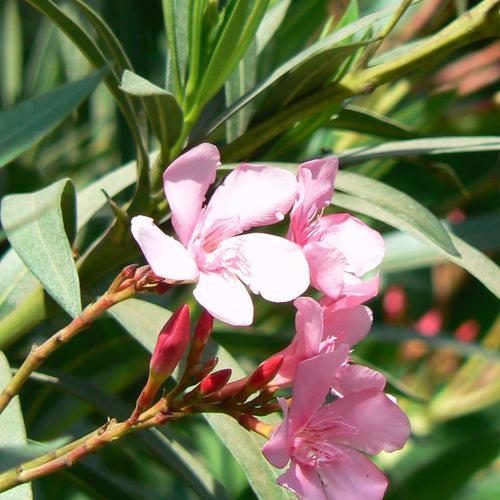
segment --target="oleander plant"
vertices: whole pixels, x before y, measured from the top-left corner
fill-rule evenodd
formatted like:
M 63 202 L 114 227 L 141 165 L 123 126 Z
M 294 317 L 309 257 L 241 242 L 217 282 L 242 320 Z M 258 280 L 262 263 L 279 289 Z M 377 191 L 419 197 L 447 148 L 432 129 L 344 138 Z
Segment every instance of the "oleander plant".
M 6 0 L 0 0 L 0 26 L 0 490 L 3 499 L 89 499 L 382 500 L 492 500 L 500 497 L 500 318 L 498 314 L 500 234 L 499 178 L 500 154 L 500 0 Z

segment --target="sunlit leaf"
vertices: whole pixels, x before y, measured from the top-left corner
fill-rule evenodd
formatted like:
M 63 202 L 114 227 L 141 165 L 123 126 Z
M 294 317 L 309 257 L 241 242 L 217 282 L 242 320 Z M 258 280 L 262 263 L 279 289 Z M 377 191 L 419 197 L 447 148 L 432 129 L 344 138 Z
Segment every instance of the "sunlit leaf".
M 345 166 L 379 158 L 445 154 L 468 153 L 484 151 L 496 151 L 500 150 L 500 138 L 493 136 L 479 136 L 477 137 L 438 137 L 415 139 L 402 141 L 386 142 L 382 144 L 355 148 L 344 152 L 339 155 L 342 165 Z
M 43 285 L 49 294 L 72 316 L 78 315 L 81 311 L 80 287 L 70 243 L 74 239 L 76 226 L 75 209 L 75 193 L 72 181 L 62 180 L 34 193 L 9 195 L 2 200 L 1 219 L 10 243 L 24 263 Z

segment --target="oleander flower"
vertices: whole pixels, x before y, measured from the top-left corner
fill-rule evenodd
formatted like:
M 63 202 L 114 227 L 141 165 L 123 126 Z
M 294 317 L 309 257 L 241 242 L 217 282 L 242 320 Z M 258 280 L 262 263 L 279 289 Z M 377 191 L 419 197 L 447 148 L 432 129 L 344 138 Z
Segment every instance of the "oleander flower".
M 368 282 L 362 282 L 361 277 L 378 266 L 384 256 L 384 244 L 381 235 L 357 218 L 346 213 L 323 215 L 323 211 L 331 202 L 334 190 L 334 184 L 338 168 L 338 158 L 328 157 L 307 162 L 300 165 L 297 175 L 298 183 L 298 196 L 291 210 L 291 221 L 288 238 L 302 247 L 310 268 L 311 284 L 330 298 L 336 300 L 354 295 L 362 295 L 361 303 L 373 294 L 373 288 L 378 286 L 378 277 Z
M 137 216 L 132 219 L 132 232 L 154 273 L 168 281 L 195 283 L 194 295 L 198 302 L 216 318 L 233 325 L 250 325 L 253 320 L 253 304 L 245 285 L 253 292 L 272 302 L 287 302 L 299 296 L 309 285 L 309 269 L 300 246 L 284 238 L 268 234 L 256 233 L 241 234 L 252 228 L 269 225 L 281 221 L 290 209 L 297 195 L 297 183 L 295 177 L 286 170 L 274 167 L 244 164 L 232 171 L 215 191 L 208 203 L 204 205 L 207 190 L 215 180 L 220 157 L 217 148 L 210 144 L 201 144 L 182 155 L 167 168 L 163 176 L 165 193 L 172 213 L 172 224 L 180 242 L 162 232 L 149 217 Z
M 366 336 L 371 328 L 372 320 L 372 313 L 368 307 L 360 305 L 353 307 L 337 309 L 333 315 L 328 308 L 324 308 L 312 298 L 306 297 L 299 297 L 293 302 L 297 309 L 296 318 L 296 333 L 290 345 L 279 353 L 283 358 L 283 363 L 277 377 L 272 381 L 272 385 L 283 387 L 292 385 L 297 367 L 299 363 L 325 352 L 333 351 L 345 345 L 347 351 Z
M 408 419 L 393 400 L 383 393 L 380 387 L 380 377 L 365 377 L 359 373 L 353 380 L 362 381 L 360 390 L 352 392 L 330 403 L 324 403 L 342 363 L 342 351 L 331 351 L 299 363 L 294 383 L 292 403 L 289 410 L 285 400 L 279 399 L 285 419 L 274 431 L 273 435 L 263 449 L 263 453 L 269 462 L 279 468 L 290 467 L 276 480 L 279 484 L 293 491 L 300 500 L 377 500 L 383 498 L 388 483 L 384 474 L 365 454 L 376 454 L 382 451 L 392 452 L 403 447 L 410 435 L 410 427 Z M 354 388 L 351 381 L 348 386 Z

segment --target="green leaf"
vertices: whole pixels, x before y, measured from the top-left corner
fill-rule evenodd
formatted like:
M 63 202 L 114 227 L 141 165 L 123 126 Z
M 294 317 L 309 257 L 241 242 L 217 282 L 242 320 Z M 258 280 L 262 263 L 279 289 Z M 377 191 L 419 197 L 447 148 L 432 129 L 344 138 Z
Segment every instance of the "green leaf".
M 27 446 L 27 439 L 22 411 L 20 405 L 18 396 L 16 396 L 0 416 L 0 458 L 3 456 L 1 448 L 16 446 Z M 23 484 L 6 492 L 2 493 L 2 500 L 31 500 L 33 497 L 30 484 Z M 0 352 L 0 386 L 4 387 L 11 379 L 10 367 L 3 353 Z
M 68 83 L 56 89 L 23 102 L 11 109 L 0 113 L 0 168 L 18 156 L 50 132 L 76 108 L 80 105 L 83 101 L 98 85 L 107 70 L 100 70 L 78 81 Z
M 412 198 L 404 193 L 381 182 L 364 176 L 344 171 L 340 171 L 337 176 L 335 185 L 337 189 L 356 197 L 356 202 L 362 210 L 350 206 L 350 210 L 358 211 L 364 213 L 363 208 L 376 207 L 377 215 L 382 215 L 384 219 L 379 216 L 374 217 L 398 228 L 406 231 L 428 242 L 455 257 L 459 256 L 446 230 L 439 220 L 427 209 Z M 353 198 L 336 192 L 333 199 L 333 204 L 346 208 L 345 203 L 354 202 Z
M 390 14 L 395 8 L 383 9 L 367 16 L 337 31 L 312 45 L 287 61 L 271 73 L 266 79 L 251 90 L 235 103 L 219 117 L 215 121 L 209 129 L 209 133 L 213 132 L 217 127 L 231 117 L 233 114 L 269 89 L 293 70 L 298 68 L 309 60 L 315 56 L 331 49 L 358 32 L 369 27 L 377 21 Z
M 73 183 L 68 179 L 64 179 L 34 193 L 9 195 L 3 199 L 1 207 L 1 220 L 10 243 L 24 263 L 43 285 L 49 294 L 73 317 L 77 316 L 81 311 L 80 287 L 70 244 L 75 235 L 76 224 L 75 215 L 75 193 Z
M 385 256 L 381 268 L 386 272 L 398 272 L 432 266 L 447 261 L 444 256 L 434 251 L 430 247 L 419 240 L 408 234 L 395 231 L 384 234 L 385 246 Z M 500 250 L 500 232 L 491 231 L 491 228 L 500 226 L 500 214 L 495 213 L 476 217 L 469 217 L 463 222 L 450 226 L 450 231 L 470 245 L 483 252 Z
M 260 450 L 263 442 L 242 428 L 232 419 L 223 415 L 213 414 L 206 414 L 205 418 L 219 437 L 243 468 L 254 491 L 259 498 L 266 499 L 281 499 L 288 498 L 286 491 L 275 484 L 276 472 L 265 459 Z M 137 299 L 131 299 L 111 308 L 109 312 L 130 334 L 151 353 L 157 340 L 158 332 L 171 315 L 169 311 L 149 302 Z M 222 347 L 211 341 L 208 347 L 211 356 L 219 356 L 219 366 L 232 369 L 234 378 L 246 375 L 237 362 Z
M 459 265 L 468 271 L 496 296 L 500 298 L 500 269 L 485 255 L 456 236 L 446 232 L 452 246 L 456 250 L 454 255 L 431 238 L 428 232 L 413 223 L 407 210 L 410 206 L 401 205 L 404 209 L 395 208 L 389 211 L 383 204 L 337 192 L 334 197 L 334 204 L 348 210 L 364 214 L 386 223 L 396 228 L 409 233 L 421 240 L 447 259 Z M 379 182 L 370 179 L 370 182 Z M 390 190 L 394 190 L 386 186 Z M 399 194 L 403 194 L 395 190 Z
M 81 0 L 70 0 L 74 2 L 96 31 L 101 39 L 101 42 L 110 56 L 115 62 L 112 69 L 118 77 L 120 75 L 127 69 L 132 69 L 132 64 L 125 50 L 120 42 L 109 26 L 99 14 L 93 9 L 89 7 L 86 3 Z
M 23 79 L 23 42 L 21 16 L 19 10 L 19 4 L 14 0 L 6 0 L 3 4 L 0 28 L 0 64 L 2 68 L 0 75 L 0 93 L 3 107 L 11 106 L 22 91 Z
M 417 134 L 413 129 L 397 121 L 369 110 L 355 106 L 348 105 L 336 115 L 332 116 L 331 120 L 326 125 L 334 129 L 349 130 L 362 134 L 365 134 L 396 139 L 404 139 L 417 136 Z
M 256 49 L 257 55 L 261 53 L 278 29 L 285 17 L 291 2 L 291 0 L 280 0 L 269 8 L 260 23 L 255 36 L 256 44 Z
M 142 98 L 148 112 L 153 129 L 162 146 L 171 146 L 175 143 L 179 136 L 183 125 L 183 113 L 176 100 L 172 94 L 130 71 L 126 70 L 123 74 L 120 88 L 126 93 L 133 96 Z
M 0 260 L 0 322 L 11 313 L 14 311 L 18 304 L 27 298 L 34 288 L 40 285 L 38 281 L 24 264 L 15 251 L 10 247 L 4 254 Z
M 224 85 L 225 87 L 225 93 L 226 107 L 228 107 L 245 93 L 255 84 L 256 74 L 257 53 L 256 44 L 252 43 L 249 47 L 245 56 L 239 63 Z M 245 131 L 250 119 L 252 111 L 251 107 L 247 106 L 226 122 L 226 141 L 230 142 L 239 136 Z
M 189 42 L 188 23 L 189 13 L 188 15 L 189 2 L 185 0 L 162 0 L 164 22 L 167 35 L 168 53 L 168 65 L 166 83 L 167 89 L 176 95 L 179 100 L 183 96 L 186 72 Z
M 217 93 L 242 57 L 253 40 L 258 27 L 266 11 L 269 0 L 231 0 L 227 5 L 224 12 L 224 21 L 219 31 L 215 45 L 206 69 L 203 73 L 200 84 L 196 91 L 197 95 L 197 102 L 195 106 L 202 107 Z
M 387 142 L 373 146 L 365 146 L 359 147 L 343 152 L 339 156 L 342 166 L 350 165 L 378 158 L 397 157 L 462 153 L 467 153 L 485 151 L 496 151 L 500 150 L 500 138 L 495 136 L 459 137 L 437 137 L 416 139 L 401 141 Z

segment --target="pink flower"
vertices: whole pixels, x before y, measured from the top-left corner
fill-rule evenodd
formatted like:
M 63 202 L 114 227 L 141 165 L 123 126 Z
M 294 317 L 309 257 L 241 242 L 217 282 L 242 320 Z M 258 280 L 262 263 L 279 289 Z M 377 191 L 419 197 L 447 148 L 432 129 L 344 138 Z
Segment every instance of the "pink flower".
M 210 144 L 201 144 L 175 160 L 166 170 L 163 177 L 165 193 L 172 213 L 172 224 L 180 242 L 164 233 L 148 217 L 140 216 L 132 218 L 132 232 L 154 273 L 172 282 L 195 282 L 194 296 L 214 317 L 233 325 L 250 325 L 253 320 L 253 304 L 244 283 L 255 293 L 272 302 L 286 302 L 299 296 L 309 286 L 309 272 L 306 260 L 299 246 L 283 238 L 267 234 L 255 233 L 240 235 L 249 229 L 279 222 L 289 210 L 296 198 L 297 184 L 293 175 L 285 170 L 272 167 L 243 164 L 229 174 L 222 185 L 216 189 L 208 204 L 204 205 L 205 196 L 209 187 L 215 180 L 217 168 L 220 164 L 218 148 Z
M 333 382 L 333 375 L 342 364 L 342 357 L 335 351 L 320 355 L 299 364 L 294 384 L 292 404 L 289 411 L 284 400 L 280 400 L 285 419 L 275 430 L 270 440 L 263 448 L 263 453 L 269 462 L 279 468 L 283 468 L 290 462 L 288 470 L 279 477 L 277 482 L 295 493 L 299 499 L 316 500 L 338 499 L 347 500 L 374 500 L 382 498 L 388 484 L 385 476 L 363 453 L 376 454 L 382 451 L 392 452 L 403 447 L 410 435 L 410 426 L 407 418 L 395 403 L 380 390 L 380 378 L 370 384 L 370 376 L 364 379 L 363 389 L 349 394 L 326 405 L 325 398 Z
M 346 213 L 322 216 L 322 210 L 330 204 L 334 189 L 334 183 L 338 167 L 338 159 L 333 156 L 320 160 L 314 160 L 301 165 L 297 175 L 299 188 L 298 197 L 291 211 L 291 223 L 288 238 L 303 247 L 310 268 L 311 284 L 326 295 L 336 300 L 342 295 L 347 296 L 360 293 L 357 289 L 367 287 L 360 277 L 380 264 L 384 254 L 384 244 L 381 235 L 356 218 Z
M 278 354 L 283 355 L 283 364 L 276 378 L 272 380 L 272 385 L 284 387 L 292 384 L 298 364 L 321 353 L 332 351 L 345 346 L 346 358 L 349 348 L 364 338 L 370 330 L 372 322 L 372 314 L 369 308 L 360 305 L 350 308 L 341 308 L 336 310 L 335 314 L 331 314 L 328 308 L 322 308 L 320 304 L 310 297 L 300 297 L 293 302 L 297 309 L 296 320 L 296 334 L 290 345 Z

